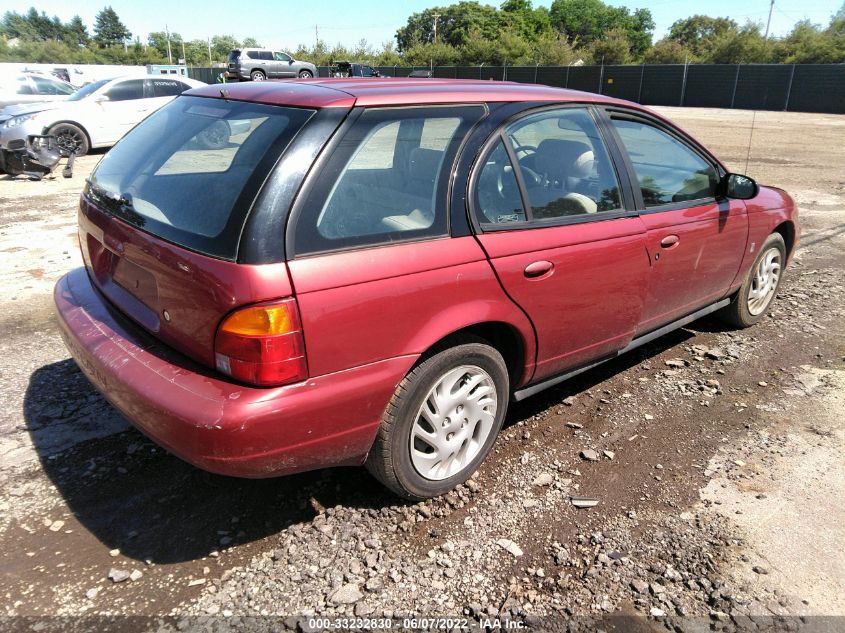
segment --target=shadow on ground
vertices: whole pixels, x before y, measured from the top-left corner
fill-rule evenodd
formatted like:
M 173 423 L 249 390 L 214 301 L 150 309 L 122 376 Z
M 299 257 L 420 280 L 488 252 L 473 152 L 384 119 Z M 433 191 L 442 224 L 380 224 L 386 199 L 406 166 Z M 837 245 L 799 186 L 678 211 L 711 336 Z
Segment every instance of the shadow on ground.
M 209 474 L 185 463 L 155 445 L 133 428 L 93 440 L 83 434 L 102 419 L 103 423 L 120 415 L 93 389 L 72 360 L 66 360 L 39 368 L 30 378 L 23 406 L 27 426 L 44 470 L 79 523 L 109 549 L 118 548 L 124 556 L 159 564 L 183 562 L 201 558 L 220 548 L 260 540 L 297 523 L 310 521 L 320 510 L 342 504 L 372 512 L 403 503 L 374 481 L 363 468 L 342 468 L 262 480 L 238 479 Z M 595 387 L 606 379 L 691 338 L 693 333 L 682 329 L 629 354 L 599 366 L 541 394 L 511 407 L 505 425 L 513 424 L 560 402 L 564 398 Z M 65 433 L 80 432 L 82 442 L 57 454 L 50 430 L 60 425 Z

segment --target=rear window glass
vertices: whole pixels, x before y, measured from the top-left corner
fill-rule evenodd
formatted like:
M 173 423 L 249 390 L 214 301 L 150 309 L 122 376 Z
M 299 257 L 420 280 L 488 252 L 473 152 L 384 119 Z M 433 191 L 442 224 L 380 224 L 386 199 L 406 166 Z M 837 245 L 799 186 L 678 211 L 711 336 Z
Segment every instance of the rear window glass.
M 328 165 L 320 172 L 320 180 L 309 193 L 296 222 L 294 249 L 297 255 L 445 235 L 448 230 L 446 203 L 448 172 L 458 145 L 469 127 L 484 112 L 478 107 L 441 107 L 437 108 L 378 109 L 365 112 L 331 157 Z
M 249 208 L 262 183 L 280 155 L 313 114 L 312 110 L 194 97 L 179 97 L 140 123 L 104 157 L 89 180 L 88 194 L 107 211 L 152 234 L 190 249 L 226 259 L 236 259 L 239 236 Z

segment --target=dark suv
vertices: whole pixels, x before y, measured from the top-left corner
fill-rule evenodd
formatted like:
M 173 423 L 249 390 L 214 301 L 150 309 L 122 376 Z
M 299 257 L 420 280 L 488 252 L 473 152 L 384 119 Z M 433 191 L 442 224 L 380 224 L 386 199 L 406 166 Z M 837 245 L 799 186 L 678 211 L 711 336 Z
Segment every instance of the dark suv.
M 296 60 L 290 55 L 284 52 L 264 49 L 235 49 L 230 52 L 227 62 L 227 70 L 224 74 L 227 79 L 261 81 L 268 79 L 300 77 L 298 78 L 311 78 L 317 76 L 317 70 L 315 65 L 308 62 Z
M 415 500 L 441 494 L 466 480 L 491 450 L 511 400 L 520 400 L 714 311 L 739 328 L 763 320 L 800 234 L 794 201 L 784 192 L 730 172 L 715 156 L 672 123 L 639 105 L 588 93 L 501 82 L 442 80 L 327 79 L 318 81 L 199 88 L 179 97 L 145 119 L 103 158 L 87 182 L 79 207 L 79 238 L 85 266 L 66 275 L 54 290 L 60 329 L 82 371 L 130 421 L 173 453 L 207 470 L 232 475 L 263 477 L 330 466 L 362 464 L 396 493 Z M 229 142 L 209 150 L 200 138 L 225 121 L 234 129 Z

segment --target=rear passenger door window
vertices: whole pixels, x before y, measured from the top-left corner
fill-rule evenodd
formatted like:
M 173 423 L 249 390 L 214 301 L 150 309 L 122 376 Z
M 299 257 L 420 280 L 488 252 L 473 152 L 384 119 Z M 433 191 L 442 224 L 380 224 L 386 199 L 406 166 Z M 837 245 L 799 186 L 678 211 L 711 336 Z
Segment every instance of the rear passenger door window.
M 294 231 L 294 251 L 297 255 L 447 235 L 448 229 L 446 206 L 449 169 L 461 140 L 469 128 L 484 112 L 481 107 L 443 107 L 439 108 L 377 109 L 364 112 L 331 154 L 319 177 L 301 205 Z

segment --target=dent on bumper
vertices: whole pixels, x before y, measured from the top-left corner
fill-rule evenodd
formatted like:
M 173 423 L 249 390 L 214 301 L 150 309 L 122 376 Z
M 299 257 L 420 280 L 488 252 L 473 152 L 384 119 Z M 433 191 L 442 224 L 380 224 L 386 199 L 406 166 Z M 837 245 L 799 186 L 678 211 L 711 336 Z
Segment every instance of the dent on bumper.
M 269 389 L 256 389 L 228 381 L 167 348 L 116 313 L 93 286 L 84 267 L 65 275 L 56 285 L 54 299 L 61 333 L 74 359 L 95 387 L 140 430 L 181 458 L 201 468 L 222 474 L 247 477 L 266 477 L 324 467 L 362 463 L 371 446 L 382 415 L 396 386 L 412 363 L 413 357 L 400 357 L 307 380 L 299 384 Z

